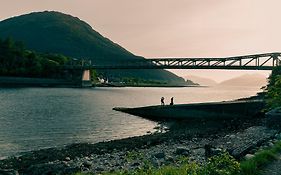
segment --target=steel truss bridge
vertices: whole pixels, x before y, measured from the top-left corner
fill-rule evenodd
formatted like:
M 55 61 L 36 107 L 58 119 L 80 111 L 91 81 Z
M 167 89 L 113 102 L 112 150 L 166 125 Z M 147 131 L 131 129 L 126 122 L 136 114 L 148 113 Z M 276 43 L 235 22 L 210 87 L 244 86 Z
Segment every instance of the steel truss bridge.
M 91 61 L 82 61 L 79 65 L 75 64 L 69 66 L 75 69 L 76 68 L 82 67 L 85 69 L 91 69 L 89 68 L 96 69 L 223 69 L 256 70 L 271 70 L 277 66 L 281 66 L 281 53 L 275 52 L 277 53 L 270 53 L 250 55 L 229 57 L 219 58 L 203 58 L 205 57 L 199 58 L 155 58 L 139 60 L 132 60 L 128 61 L 111 63 L 102 65 L 91 63 Z

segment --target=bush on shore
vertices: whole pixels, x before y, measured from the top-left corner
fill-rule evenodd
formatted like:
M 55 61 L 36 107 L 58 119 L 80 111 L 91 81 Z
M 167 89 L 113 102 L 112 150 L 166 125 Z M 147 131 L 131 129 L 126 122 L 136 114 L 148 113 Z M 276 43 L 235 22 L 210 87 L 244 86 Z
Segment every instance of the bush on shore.
M 272 70 L 272 73 L 269 78 L 267 87 L 266 88 L 267 93 L 266 94 L 266 110 L 270 110 L 281 106 L 281 66 L 278 66 Z

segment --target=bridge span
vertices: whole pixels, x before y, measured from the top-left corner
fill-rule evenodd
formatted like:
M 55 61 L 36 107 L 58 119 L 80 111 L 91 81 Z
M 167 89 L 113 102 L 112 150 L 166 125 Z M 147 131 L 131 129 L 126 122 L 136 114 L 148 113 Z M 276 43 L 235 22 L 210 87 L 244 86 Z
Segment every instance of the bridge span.
M 63 70 L 64 69 L 72 75 L 72 79 L 78 84 L 83 87 L 91 85 L 90 74 L 90 69 L 95 69 L 99 70 L 108 69 L 220 69 L 253 70 L 271 70 L 277 66 L 281 66 L 281 53 L 276 52 L 274 53 L 269 53 L 250 55 L 229 57 L 219 58 L 162 58 L 140 59 L 135 59 L 127 61 L 110 63 L 106 64 L 95 64 L 94 62 L 87 60 L 74 60 L 63 66 Z
M 75 64 L 71 65 L 66 65 L 71 69 L 78 69 L 82 67 L 85 69 L 226 69 L 249 70 L 271 70 L 275 67 L 281 65 L 281 53 L 276 52 L 274 53 L 269 53 L 249 55 L 218 58 L 204 58 L 206 57 L 198 58 L 161 58 L 139 59 L 127 61 L 110 63 L 106 64 L 97 64 L 93 62 L 84 60 L 80 65 Z

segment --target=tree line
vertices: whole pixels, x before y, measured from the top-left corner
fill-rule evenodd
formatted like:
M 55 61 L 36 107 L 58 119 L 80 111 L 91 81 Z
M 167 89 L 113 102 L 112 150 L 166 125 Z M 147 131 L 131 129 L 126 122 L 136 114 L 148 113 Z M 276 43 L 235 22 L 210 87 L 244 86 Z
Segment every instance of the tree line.
M 25 45 L 19 41 L 15 41 L 10 38 L 5 39 L 0 39 L 0 76 L 10 76 L 27 77 L 50 78 L 61 78 L 65 72 L 60 67 L 72 59 L 71 58 L 58 54 L 46 54 L 40 53 L 26 49 Z

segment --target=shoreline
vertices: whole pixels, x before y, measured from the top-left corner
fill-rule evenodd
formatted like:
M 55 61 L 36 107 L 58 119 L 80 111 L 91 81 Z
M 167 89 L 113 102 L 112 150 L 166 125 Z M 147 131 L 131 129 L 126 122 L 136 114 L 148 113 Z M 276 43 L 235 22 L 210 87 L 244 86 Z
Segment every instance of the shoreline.
M 0 87 L 7 88 L 28 87 L 51 87 L 60 88 L 60 87 L 64 88 L 68 88 L 79 87 L 76 83 L 68 80 L 62 79 L 46 78 L 42 78 L 22 77 L 6 77 L 0 76 Z M 154 84 L 146 84 L 134 85 L 126 84 L 128 85 L 122 84 L 93 84 L 93 85 L 89 87 L 157 87 L 170 88 L 191 87 L 207 87 L 209 86 L 191 85 L 186 85 L 160 84 L 162 85 Z
M 156 87 L 171 88 L 177 88 L 192 87 L 200 87 L 204 88 L 205 87 L 209 87 L 209 86 L 193 85 L 171 85 L 173 84 L 169 85 L 170 84 L 166 85 L 149 84 L 139 85 L 127 85 L 121 84 L 123 85 L 106 84 L 95 84 L 94 87 Z
M 240 159 L 253 150 L 267 142 L 272 142 L 278 132 L 275 130 L 264 128 L 264 116 L 260 116 L 252 120 L 238 120 L 227 122 L 223 121 L 219 122 L 212 122 L 180 123 L 176 122 L 162 123 L 170 126 L 170 130 L 163 133 L 155 133 L 147 135 L 133 137 L 92 144 L 88 143 L 80 143 L 68 145 L 63 147 L 43 149 L 24 153 L 21 156 L 11 157 L 0 161 L 0 170 L 7 169 L 16 171 L 20 174 L 43 174 L 47 171 L 54 173 L 72 174 L 79 171 L 96 173 L 112 171 L 116 171 L 120 169 L 124 169 L 131 170 L 143 166 L 143 158 L 150 161 L 155 167 L 159 167 L 168 163 L 173 163 L 182 156 L 188 156 L 191 161 L 202 162 L 206 161 L 206 145 L 211 146 L 212 150 L 228 150 L 235 158 Z M 163 127 L 158 129 L 163 131 Z M 138 156 L 143 157 L 141 160 Z
M 164 165 L 173 165 L 183 156 L 187 156 L 190 161 L 204 163 L 208 157 L 216 152 L 220 152 L 226 150 L 237 159 L 241 159 L 248 154 L 275 141 L 278 136 L 278 131 L 266 128 L 264 115 L 262 114 L 252 119 L 239 119 L 227 121 L 217 121 L 177 122 L 161 122 L 157 132 L 145 135 L 91 144 L 92 143 L 77 143 L 68 145 L 61 147 L 54 147 L 22 153 L 21 155 L 9 157 L 0 161 L 0 171 L 9 171 L 18 173 L 21 175 L 39 175 L 48 173 L 57 174 L 72 174 L 78 172 L 103 173 L 101 172 L 117 171 L 121 169 L 129 170 L 133 170 L 144 166 L 144 160 L 148 161 L 155 167 L 160 167 Z M 242 99 L 260 98 L 255 96 Z M 165 131 L 165 126 L 169 126 L 169 130 Z

